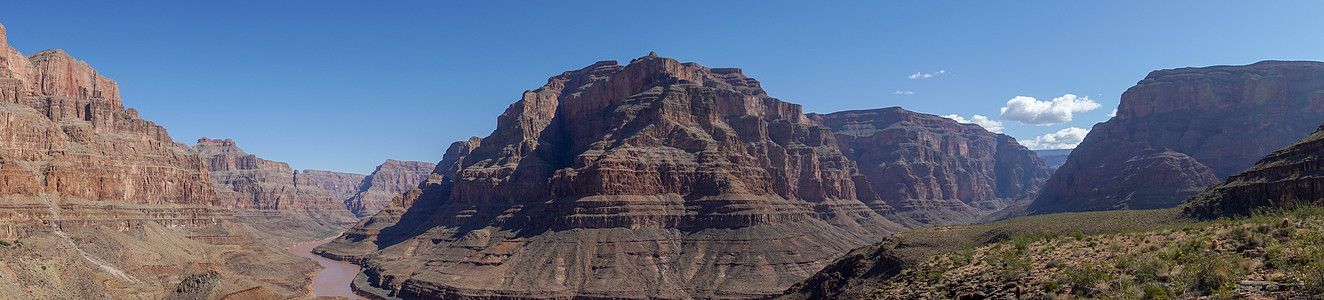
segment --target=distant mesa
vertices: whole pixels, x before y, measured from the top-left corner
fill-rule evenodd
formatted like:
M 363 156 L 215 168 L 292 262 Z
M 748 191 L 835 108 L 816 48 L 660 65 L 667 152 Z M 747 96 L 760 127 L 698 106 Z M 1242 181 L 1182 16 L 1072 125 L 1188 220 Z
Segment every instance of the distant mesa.
M 1270 152 L 1286 146 L 1310 133 L 1324 121 L 1324 63 L 1303 61 L 1265 61 L 1245 66 L 1222 66 L 1174 69 L 1154 71 L 1122 95 L 1116 117 L 1095 126 L 1048 181 L 1043 192 L 1028 208 L 1035 214 L 1076 211 L 1170 208 L 1199 193 L 1207 187 L 1246 169 Z
M 858 189 L 870 189 L 870 196 L 859 198 L 887 218 L 912 228 L 928 226 L 966 223 L 1015 204 L 1033 199 L 1051 172 L 1041 159 L 1010 136 L 990 132 L 978 125 L 961 123 L 939 116 L 912 112 L 898 107 L 849 111 L 826 114 L 809 114 L 808 118 L 819 124 L 831 128 L 842 152 L 857 163 L 866 180 Z
M 1050 169 L 1055 170 L 1065 163 L 1067 158 L 1073 149 L 1050 149 L 1046 150 L 1034 150 L 1037 155 L 1044 160 L 1045 163 Z
M 389 159 L 377 167 L 373 173 L 362 180 L 354 195 L 347 198 L 344 202 L 348 210 L 358 217 L 372 216 L 390 203 L 393 197 L 418 186 L 420 182 L 424 182 L 437 166 L 432 163 L 412 161 L 400 161 Z

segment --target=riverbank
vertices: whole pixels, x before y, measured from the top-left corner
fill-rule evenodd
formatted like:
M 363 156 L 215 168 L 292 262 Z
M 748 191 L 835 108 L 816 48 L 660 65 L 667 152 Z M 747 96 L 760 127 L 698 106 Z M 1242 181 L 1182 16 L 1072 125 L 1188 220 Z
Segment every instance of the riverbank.
M 321 240 L 297 244 L 290 248 L 289 252 L 301 257 L 312 259 L 324 268 L 314 274 L 311 290 L 314 296 L 337 296 L 352 299 L 365 299 L 354 293 L 351 287 L 352 282 L 359 273 L 361 268 L 357 265 L 351 263 L 329 259 L 312 253 L 313 248 L 329 242 L 337 237 L 333 237 Z

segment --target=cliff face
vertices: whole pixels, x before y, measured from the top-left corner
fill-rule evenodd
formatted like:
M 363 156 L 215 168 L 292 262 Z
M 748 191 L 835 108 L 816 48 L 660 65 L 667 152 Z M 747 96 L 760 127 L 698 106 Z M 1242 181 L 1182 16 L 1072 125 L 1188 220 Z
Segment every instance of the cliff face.
M 219 202 L 203 161 L 174 143 L 163 128 L 138 117 L 136 111 L 122 106 L 115 82 L 60 50 L 48 50 L 27 57 L 7 45 L 4 28 L 0 25 L 0 240 L 12 243 L 0 253 L 0 292 L 19 299 L 70 299 L 163 298 L 190 274 L 212 272 L 213 295 L 224 296 L 227 292 L 258 287 L 286 296 L 298 296 L 309 281 L 305 274 L 315 266 L 268 244 L 245 226 L 234 223 L 235 216 L 227 209 L 215 206 Z
M 1184 211 L 1191 215 L 1207 217 L 1217 217 L 1232 214 L 1247 214 L 1260 207 L 1292 208 L 1298 205 L 1319 205 L 1324 198 L 1324 125 L 1313 133 L 1292 145 L 1269 154 L 1247 170 L 1232 176 L 1223 182 L 1210 187 L 1190 200 Z
M 1008 136 L 989 132 L 976 125 L 959 123 L 943 117 L 917 113 L 894 107 L 881 109 L 808 115 L 810 119 L 832 129 L 843 153 L 857 164 L 879 198 L 865 202 L 890 219 L 912 227 L 952 224 L 966 222 L 1011 205 L 1018 201 L 1032 199 L 1051 173 L 1038 156 Z
M 400 161 L 389 159 L 377 167 L 375 171 L 364 180 L 356 194 L 345 200 L 345 206 L 357 217 L 369 216 L 375 214 L 390 203 L 392 198 L 408 190 L 416 187 L 434 171 L 436 165 L 431 163 L 411 161 Z
M 1155 71 L 1123 94 L 1117 116 L 1096 126 L 1048 181 L 1043 192 L 1030 206 L 1031 213 L 1120 209 L 1173 208 L 1206 187 L 1245 169 L 1269 152 L 1283 147 L 1308 134 L 1324 120 L 1324 63 L 1267 61 L 1245 66 L 1222 66 Z
M 868 190 L 855 188 L 863 179 L 853 163 L 838 151 L 833 132 L 806 119 L 799 106 L 768 97 L 753 79 L 743 76 L 738 69 L 713 69 L 651 55 L 622 66 L 608 60 L 551 78 L 545 86 L 527 93 L 498 119 L 497 130 L 482 140 L 455 144 L 425 184 L 394 199 L 388 207 L 318 251 L 363 262 L 372 282 L 400 296 L 426 298 L 471 297 L 641 297 L 664 298 L 753 297 L 773 295 L 809 275 L 839 254 L 901 228 L 856 200 Z
M 343 200 L 335 198 L 331 192 L 326 190 L 309 176 L 296 172 L 286 163 L 266 160 L 244 152 L 230 139 L 211 139 L 203 137 L 189 149 L 203 159 L 218 195 L 219 205 L 233 209 L 243 220 L 260 229 L 270 229 L 275 233 L 301 239 L 300 234 L 310 238 L 339 231 L 354 224 L 357 220 L 344 206 Z
M 310 169 L 301 171 L 301 174 L 310 178 L 322 188 L 330 192 L 335 199 L 348 199 L 354 196 L 358 191 L 367 175 L 319 170 L 313 170 Z

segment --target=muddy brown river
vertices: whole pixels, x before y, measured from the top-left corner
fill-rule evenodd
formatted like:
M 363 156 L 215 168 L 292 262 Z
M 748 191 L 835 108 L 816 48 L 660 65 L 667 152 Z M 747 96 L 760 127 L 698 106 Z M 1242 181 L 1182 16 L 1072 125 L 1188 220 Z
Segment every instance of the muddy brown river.
M 330 259 L 311 253 L 313 248 L 329 242 L 336 237 L 298 244 L 290 248 L 290 252 L 298 256 L 314 260 L 324 268 L 315 275 L 312 288 L 314 296 L 339 296 L 354 299 L 365 299 L 354 294 L 350 286 L 355 277 L 360 272 L 360 267 L 354 264 Z

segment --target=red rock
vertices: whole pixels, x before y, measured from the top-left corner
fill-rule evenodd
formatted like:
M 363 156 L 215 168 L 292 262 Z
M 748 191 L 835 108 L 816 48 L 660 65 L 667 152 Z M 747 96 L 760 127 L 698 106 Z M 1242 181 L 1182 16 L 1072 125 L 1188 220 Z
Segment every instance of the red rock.
M 348 199 L 358 192 L 363 182 L 368 175 L 340 172 L 307 169 L 301 171 L 301 174 L 307 176 L 324 189 L 332 193 L 334 199 Z
M 1265 61 L 1245 66 L 1222 66 L 1155 71 L 1123 94 L 1116 117 L 1095 127 L 1048 181 L 1043 192 L 1028 209 L 1034 213 L 1115 209 L 1144 209 L 1173 207 L 1223 178 L 1246 169 L 1269 152 L 1283 147 L 1308 134 L 1324 121 L 1324 62 Z
M 416 187 L 430 175 L 437 166 L 431 163 L 411 161 L 400 161 L 389 159 L 377 167 L 375 171 L 364 180 L 358 192 L 345 202 L 346 207 L 358 217 L 369 216 L 375 214 L 390 203 L 392 198 L 408 190 Z
M 1201 217 L 1218 217 L 1248 214 L 1259 208 L 1294 208 L 1300 206 L 1319 206 L 1324 198 L 1324 178 L 1318 175 L 1324 172 L 1324 158 L 1319 154 L 1324 153 L 1324 124 L 1313 133 L 1301 140 L 1287 147 L 1271 153 L 1247 170 L 1229 177 L 1225 182 L 1214 185 L 1192 198 L 1184 210 L 1188 214 Z
M 0 25 L 0 241 L 23 240 L 25 245 L 0 251 L 0 263 L 7 285 L 25 287 L 9 297 L 43 299 L 163 298 L 189 274 L 213 271 L 218 292 L 229 292 L 263 285 L 263 289 L 285 297 L 300 296 L 314 265 L 282 251 L 248 227 L 234 222 L 236 218 L 229 209 L 215 206 L 219 202 L 203 160 L 173 142 L 163 128 L 138 117 L 136 111 L 122 106 L 116 85 L 86 64 L 54 49 L 26 57 L 3 42 L 7 41 Z
M 427 182 L 399 197 L 378 214 L 361 222 L 339 239 L 317 249 L 321 253 L 362 262 L 372 282 L 407 298 L 506 297 L 571 298 L 705 298 L 764 297 L 775 295 L 845 251 L 901 229 L 857 200 L 856 182 L 861 179 L 854 163 L 840 153 L 831 130 L 806 119 L 799 106 L 768 97 L 753 79 L 743 76 L 738 69 L 713 69 L 650 55 L 621 66 L 609 60 L 551 78 L 544 87 L 528 92 L 499 117 L 496 131 L 480 141 L 455 144 Z
M 978 125 L 964 124 L 938 116 L 912 112 L 896 107 L 870 110 L 847 111 L 828 114 L 810 114 L 809 118 L 832 129 L 843 153 L 858 164 L 879 199 L 872 201 L 860 198 L 887 218 L 911 227 L 965 223 L 1024 200 L 1032 199 L 1050 174 L 1042 159 L 1009 136 L 989 132 Z
M 324 189 L 310 177 L 294 171 L 287 163 L 266 160 L 244 152 L 230 139 L 211 139 L 204 137 L 189 149 L 203 159 L 219 197 L 219 205 L 236 210 L 251 224 L 262 229 L 266 227 L 281 234 L 292 232 L 307 232 L 311 235 L 342 230 L 358 221 L 345 207 L 343 200 L 335 198 L 332 193 Z

